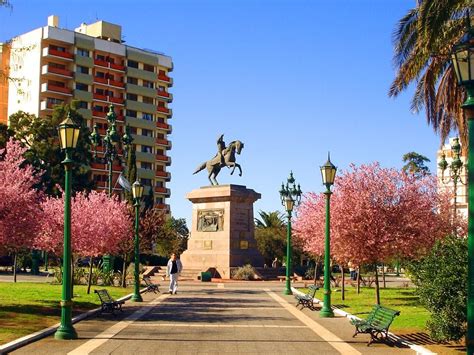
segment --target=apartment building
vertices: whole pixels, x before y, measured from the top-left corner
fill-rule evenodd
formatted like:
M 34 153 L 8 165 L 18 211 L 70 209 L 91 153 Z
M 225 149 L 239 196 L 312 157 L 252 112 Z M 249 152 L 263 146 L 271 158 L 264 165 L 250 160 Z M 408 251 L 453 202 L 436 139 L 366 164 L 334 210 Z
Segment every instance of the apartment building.
M 136 149 L 138 175 L 147 190 L 153 189 L 156 207 L 169 210 L 166 199 L 170 197 L 170 191 L 166 186 L 171 177 L 167 169 L 171 163 L 171 158 L 168 153 L 171 148 L 171 142 L 168 136 L 172 130 L 169 120 L 172 116 L 172 110 L 168 107 L 174 96 L 168 91 L 174 82 L 169 75 L 173 68 L 172 58 L 154 51 L 136 48 L 125 44 L 122 39 L 121 26 L 102 21 L 90 24 L 82 24 L 73 31 L 59 28 L 59 19 L 55 16 L 49 16 L 47 25 L 14 38 L 9 44 L 9 76 L 21 79 L 15 85 L 21 85 L 20 91 L 13 83 L 8 84 L 8 115 L 21 110 L 43 117 L 51 113 L 55 105 L 75 100 L 79 102 L 80 112 L 87 120 L 90 130 L 97 123 L 101 135 L 105 134 L 107 126 L 106 115 L 109 110 L 109 106 L 113 103 L 117 117 L 117 128 L 120 135 L 124 133 L 125 123 L 130 126 Z M 93 163 L 91 167 L 92 177 L 96 182 L 99 189 L 107 189 L 107 168 L 105 164 Z M 117 162 L 113 167 L 113 185 L 118 193 L 121 189 L 116 183 L 119 174 L 124 168 Z M 103 154 L 100 145 L 97 149 L 97 155 Z M 123 157 L 119 148 L 119 158 Z M 0 111 L 2 97 L 0 93 Z

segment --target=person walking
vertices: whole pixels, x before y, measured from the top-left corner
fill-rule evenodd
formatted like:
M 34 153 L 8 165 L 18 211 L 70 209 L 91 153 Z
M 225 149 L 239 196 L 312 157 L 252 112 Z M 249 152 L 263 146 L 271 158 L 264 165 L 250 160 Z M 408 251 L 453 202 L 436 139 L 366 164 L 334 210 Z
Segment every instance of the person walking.
M 182 270 L 182 265 L 181 261 L 177 258 L 175 253 L 173 253 L 167 264 L 166 275 L 170 277 L 169 293 L 172 294 L 177 294 L 178 283 L 178 279 L 179 275 Z

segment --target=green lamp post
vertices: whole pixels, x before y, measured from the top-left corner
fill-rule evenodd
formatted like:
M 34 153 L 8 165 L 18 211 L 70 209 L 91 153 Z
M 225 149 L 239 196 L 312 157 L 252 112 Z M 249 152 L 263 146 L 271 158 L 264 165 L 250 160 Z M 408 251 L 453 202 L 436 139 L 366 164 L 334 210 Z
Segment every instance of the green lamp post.
M 454 68 L 458 84 L 466 89 L 466 101 L 462 104 L 468 123 L 468 165 L 467 170 L 468 176 L 467 180 L 468 184 L 468 269 L 467 312 L 467 333 L 466 337 L 467 353 L 474 354 L 474 218 L 474 163 L 474 103 L 474 30 L 471 26 L 469 16 L 467 19 L 467 31 L 458 44 L 454 46 L 452 56 L 452 64 Z
M 287 223 L 287 246 L 286 269 L 286 286 L 284 292 L 287 296 L 292 294 L 290 280 L 291 282 L 291 261 L 292 250 L 291 241 L 291 231 L 292 227 L 291 224 L 292 212 L 294 207 L 299 205 L 301 198 L 302 192 L 300 188 L 300 184 L 296 185 L 294 177 L 292 172 L 290 172 L 290 176 L 287 180 L 286 186 L 283 182 L 279 191 L 281 199 L 282 204 L 285 208 L 287 215 L 288 222 Z
M 71 157 L 72 153 L 76 147 L 79 135 L 80 129 L 72 120 L 69 112 L 67 117 L 59 126 L 59 132 L 61 149 L 65 151 L 65 158 L 62 162 L 65 167 L 64 212 L 64 237 L 62 291 L 62 299 L 60 303 L 61 309 L 61 320 L 60 325 L 54 335 L 56 339 L 77 339 L 77 334 L 72 324 L 72 307 L 71 294 L 72 290 L 71 259 L 71 169 L 73 161 Z
M 440 161 L 438 165 L 441 171 L 442 175 L 440 180 L 445 184 L 452 180 L 453 184 L 453 189 L 454 191 L 453 196 L 454 202 L 453 207 L 454 209 L 453 220 L 455 220 L 457 213 L 457 189 L 458 183 L 465 185 L 467 181 L 463 181 L 462 177 L 462 173 L 463 167 L 466 168 L 460 158 L 461 152 L 461 146 L 459 142 L 459 137 L 454 138 L 451 146 L 451 150 L 453 154 L 452 160 L 450 165 L 446 160 L 446 155 L 443 153 Z M 448 176 L 445 176 L 445 171 L 449 168 L 449 172 Z
M 122 138 L 118 134 L 116 126 L 117 117 L 114 110 L 114 106 L 110 104 L 109 111 L 106 116 L 107 122 L 107 130 L 105 136 L 101 139 L 98 129 L 97 124 L 94 124 L 93 131 L 90 135 L 91 142 L 94 148 L 102 143 L 104 148 L 103 153 L 103 157 L 99 159 L 97 156 L 97 152 L 95 148 L 94 157 L 95 159 L 107 164 L 108 170 L 108 194 L 111 198 L 113 189 L 113 164 L 118 156 L 117 147 L 116 149 L 117 144 L 121 142 L 125 148 L 123 152 L 127 152 L 129 146 L 134 141 L 130 134 L 129 125 L 126 126 L 125 133 Z M 106 272 L 111 270 L 112 257 L 109 255 L 103 255 L 103 267 Z
M 334 183 L 337 168 L 331 163 L 329 153 L 328 154 L 328 159 L 324 166 L 320 167 L 323 183 L 326 187 L 326 191 L 324 193 L 326 196 L 326 212 L 325 235 L 325 244 L 324 267 L 324 294 L 323 296 L 324 304 L 320 312 L 320 317 L 333 317 L 334 315 L 331 305 L 331 297 L 330 280 L 331 276 L 330 253 L 330 207 L 331 187 Z
M 139 272 L 139 211 L 141 199 L 143 195 L 144 186 L 137 180 L 133 183 L 132 188 L 132 193 L 134 201 L 135 213 L 135 230 L 134 251 L 135 257 L 134 268 L 135 266 L 134 275 L 135 280 L 134 285 L 134 293 L 131 300 L 135 302 L 142 302 L 143 300 L 140 294 L 139 289 L 140 285 Z

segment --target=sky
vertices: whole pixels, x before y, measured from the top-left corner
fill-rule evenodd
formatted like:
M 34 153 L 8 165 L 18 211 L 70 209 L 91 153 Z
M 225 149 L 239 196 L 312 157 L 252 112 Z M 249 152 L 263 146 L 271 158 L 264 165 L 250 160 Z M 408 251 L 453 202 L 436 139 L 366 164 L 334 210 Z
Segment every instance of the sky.
M 255 204 L 255 212 L 282 210 L 278 190 L 291 171 L 304 192 L 323 190 L 319 167 L 325 163 L 329 150 L 332 162 L 340 169 L 347 169 L 350 163 L 360 164 L 379 161 L 382 166 L 402 168 L 402 155 L 413 150 L 426 156 L 432 161 L 428 165 L 434 172 L 439 138 L 427 124 L 424 113 L 415 114 L 410 111 L 411 88 L 396 99 L 389 98 L 387 93 L 394 76 L 392 34 L 398 20 L 415 4 L 415 0 L 346 0 L 342 1 L 298 0 L 175 0 L 166 1 L 11 0 L 13 9 L 0 9 L 0 42 L 44 25 L 49 15 L 59 15 L 61 28 L 75 29 L 83 22 L 90 23 L 100 20 L 120 24 L 127 44 L 141 48 L 157 50 L 172 57 L 174 86 L 169 90 L 174 94 L 171 138 L 173 146 L 169 153 L 172 158 L 169 202 L 174 217 L 191 219 L 191 203 L 184 197 L 192 190 L 209 184 L 206 172 L 191 175 L 197 166 L 216 155 L 216 139 L 223 133 L 226 143 L 238 139 L 246 145 L 236 160 L 242 166 L 243 176 L 231 175 L 227 169 L 221 171 L 218 180 L 221 184 L 242 184 L 263 195 Z

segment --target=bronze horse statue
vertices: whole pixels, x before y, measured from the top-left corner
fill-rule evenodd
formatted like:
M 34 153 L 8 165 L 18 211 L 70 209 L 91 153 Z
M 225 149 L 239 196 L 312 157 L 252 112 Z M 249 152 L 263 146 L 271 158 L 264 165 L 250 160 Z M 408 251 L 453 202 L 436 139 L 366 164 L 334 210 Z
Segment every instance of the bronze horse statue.
M 212 185 L 219 185 L 216 178 L 222 168 L 225 167 L 232 168 L 231 175 L 232 175 L 237 167 L 239 171 L 239 176 L 242 176 L 242 170 L 240 165 L 236 161 L 236 157 L 235 153 L 240 154 L 242 149 L 244 148 L 244 143 L 238 140 L 231 142 L 228 147 L 221 150 L 210 160 L 205 162 L 198 166 L 198 167 L 193 174 L 195 174 L 201 171 L 206 168 L 208 172 L 208 178 Z M 221 141 L 222 141 L 222 136 L 220 137 Z

